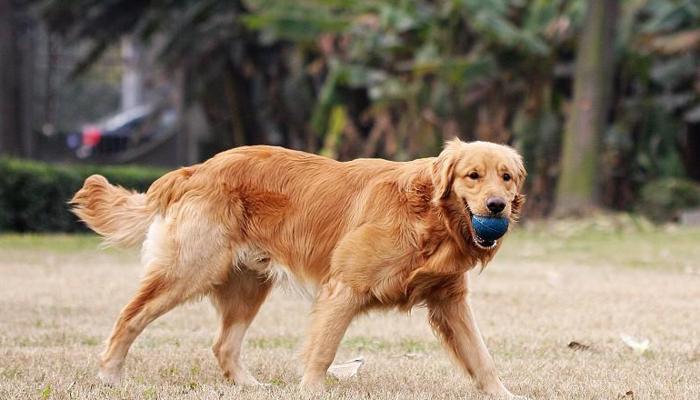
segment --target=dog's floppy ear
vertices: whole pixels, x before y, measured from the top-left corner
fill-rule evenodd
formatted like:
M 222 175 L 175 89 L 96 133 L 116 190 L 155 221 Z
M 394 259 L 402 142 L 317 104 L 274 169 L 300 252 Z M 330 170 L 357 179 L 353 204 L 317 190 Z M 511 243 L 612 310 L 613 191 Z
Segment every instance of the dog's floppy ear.
M 511 203 L 511 218 L 516 221 L 518 220 L 521 214 L 523 206 L 526 200 L 526 196 L 522 194 L 517 193 Z
M 459 149 L 462 143 L 458 137 L 447 142 L 444 148 L 432 165 L 432 180 L 434 188 L 433 198 L 437 200 L 448 198 L 454 179 L 454 170 L 458 160 Z
M 524 204 L 526 200 L 525 196 L 521 193 L 527 174 L 522 157 L 519 154 L 515 153 L 515 174 L 514 179 L 517 186 L 518 193 L 515 196 L 511 204 L 511 215 L 514 220 L 518 219 L 521 213 Z
M 515 162 L 516 168 L 515 175 L 515 181 L 517 185 L 519 191 L 521 190 L 524 184 L 527 174 L 522 157 L 516 152 Z

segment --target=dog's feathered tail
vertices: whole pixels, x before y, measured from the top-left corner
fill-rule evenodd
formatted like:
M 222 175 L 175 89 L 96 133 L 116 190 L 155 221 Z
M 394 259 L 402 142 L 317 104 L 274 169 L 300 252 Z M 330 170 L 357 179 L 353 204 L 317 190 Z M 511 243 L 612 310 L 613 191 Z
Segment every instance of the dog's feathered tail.
M 133 247 L 143 242 L 148 228 L 154 217 L 154 210 L 149 207 L 146 194 L 134 192 L 121 187 L 112 185 L 102 175 L 92 175 L 86 179 L 82 188 L 75 194 L 70 203 L 73 207 L 72 211 L 94 231 L 105 238 L 105 244 L 126 247 Z
M 104 237 L 106 246 L 133 247 L 141 244 L 144 240 L 149 227 L 157 214 L 164 214 L 165 209 L 172 203 L 178 200 L 185 190 L 183 183 L 192 173 L 193 167 L 173 171 L 163 176 L 153 183 L 147 193 L 140 193 L 110 184 L 106 178 L 100 175 L 92 175 L 86 179 L 83 186 L 74 196 L 70 202 L 72 206 L 72 211 L 94 231 Z

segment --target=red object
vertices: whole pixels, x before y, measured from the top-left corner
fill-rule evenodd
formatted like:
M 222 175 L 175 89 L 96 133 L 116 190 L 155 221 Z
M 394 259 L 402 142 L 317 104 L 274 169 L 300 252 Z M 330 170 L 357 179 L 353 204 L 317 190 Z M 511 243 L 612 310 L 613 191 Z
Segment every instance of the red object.
M 82 142 L 84 146 L 94 147 L 98 144 L 101 138 L 101 131 L 97 127 L 89 125 L 83 128 L 82 135 Z

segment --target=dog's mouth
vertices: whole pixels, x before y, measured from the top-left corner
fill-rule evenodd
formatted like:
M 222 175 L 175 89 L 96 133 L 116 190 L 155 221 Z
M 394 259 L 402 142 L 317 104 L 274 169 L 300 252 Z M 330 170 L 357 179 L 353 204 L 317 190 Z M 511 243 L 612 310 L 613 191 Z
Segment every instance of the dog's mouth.
M 487 240 L 482 238 L 477 235 L 473 236 L 475 244 L 479 247 L 483 249 L 491 249 L 495 247 L 497 243 L 497 241 L 493 240 Z
M 493 249 L 497 244 L 497 240 L 491 240 L 485 239 L 479 236 L 475 231 L 472 225 L 472 218 L 474 215 L 471 210 L 466 200 L 462 199 L 464 204 L 465 209 L 469 222 L 469 228 L 473 242 L 480 248 L 486 250 Z

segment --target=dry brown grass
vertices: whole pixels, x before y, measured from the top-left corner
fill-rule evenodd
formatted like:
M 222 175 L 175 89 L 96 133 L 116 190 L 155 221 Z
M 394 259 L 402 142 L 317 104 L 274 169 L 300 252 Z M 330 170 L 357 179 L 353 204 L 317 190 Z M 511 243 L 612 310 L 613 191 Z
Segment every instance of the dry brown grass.
M 556 226 L 544 231 L 518 231 L 484 273 L 476 277 L 472 298 L 483 332 L 506 385 L 514 392 L 536 398 L 587 399 L 700 399 L 700 231 L 676 229 L 621 233 L 610 227 L 575 228 Z M 207 300 L 181 307 L 152 324 L 138 340 L 127 359 L 125 383 L 117 388 L 104 387 L 96 380 L 97 357 L 118 311 L 135 289 L 140 271 L 135 252 L 98 251 L 95 237 L 0 236 L 0 399 L 195 398 L 295 399 L 304 397 L 297 390 L 300 370 L 296 354 L 306 323 L 307 301 L 279 289 L 255 321 L 249 333 L 244 359 L 257 378 L 272 385 L 266 388 L 240 389 L 225 382 L 210 351 L 217 320 Z M 325 398 L 420 399 L 478 398 L 471 384 L 451 364 L 426 325 L 424 310 L 417 310 L 410 316 L 393 313 L 369 315 L 356 321 L 349 330 L 337 357 L 340 361 L 364 354 L 367 362 L 357 377 L 341 382 L 330 380 Z M 650 350 L 640 356 L 624 346 L 619 337 L 621 332 L 651 339 Z M 590 350 L 574 351 L 566 346 L 573 340 L 592 346 Z

